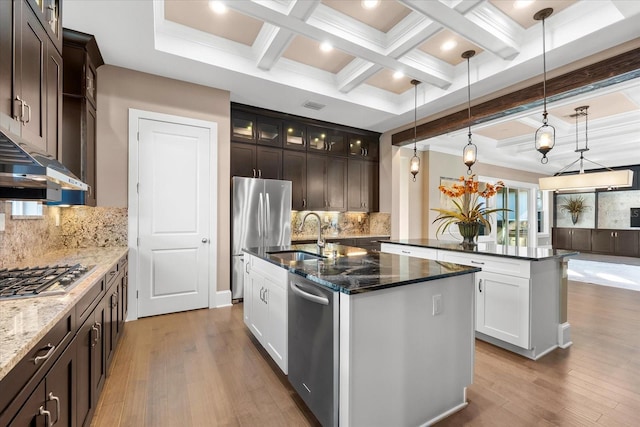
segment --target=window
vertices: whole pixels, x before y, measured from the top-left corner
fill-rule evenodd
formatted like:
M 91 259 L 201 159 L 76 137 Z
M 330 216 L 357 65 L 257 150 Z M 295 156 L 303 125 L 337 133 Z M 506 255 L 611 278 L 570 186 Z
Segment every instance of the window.
M 43 206 L 41 202 L 31 201 L 12 201 L 11 204 L 12 205 L 11 212 L 12 218 L 43 218 Z

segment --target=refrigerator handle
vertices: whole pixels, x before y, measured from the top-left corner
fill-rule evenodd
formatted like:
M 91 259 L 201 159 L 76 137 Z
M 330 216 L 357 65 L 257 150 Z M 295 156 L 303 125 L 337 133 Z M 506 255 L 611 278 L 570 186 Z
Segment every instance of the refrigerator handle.
M 264 213 L 263 206 L 263 196 L 261 192 L 259 195 L 258 221 L 258 237 L 262 237 L 263 216 L 263 211 Z
M 265 226 L 265 239 L 269 238 L 268 232 L 270 225 L 271 227 L 270 208 L 270 202 L 269 193 L 266 193 L 266 205 Z

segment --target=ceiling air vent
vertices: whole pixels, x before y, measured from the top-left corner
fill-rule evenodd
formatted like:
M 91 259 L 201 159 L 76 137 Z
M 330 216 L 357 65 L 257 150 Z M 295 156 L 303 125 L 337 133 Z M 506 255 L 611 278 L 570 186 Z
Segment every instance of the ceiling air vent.
M 327 106 L 325 105 L 311 101 L 307 101 L 303 103 L 303 107 L 314 110 L 320 110 Z

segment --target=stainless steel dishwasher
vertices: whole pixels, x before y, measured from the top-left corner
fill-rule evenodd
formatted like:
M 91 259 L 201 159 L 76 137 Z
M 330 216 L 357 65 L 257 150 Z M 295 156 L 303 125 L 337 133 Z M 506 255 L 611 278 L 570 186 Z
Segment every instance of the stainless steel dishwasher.
M 289 274 L 288 301 L 288 380 L 324 427 L 338 426 L 339 351 L 339 293 L 325 288 L 295 274 Z

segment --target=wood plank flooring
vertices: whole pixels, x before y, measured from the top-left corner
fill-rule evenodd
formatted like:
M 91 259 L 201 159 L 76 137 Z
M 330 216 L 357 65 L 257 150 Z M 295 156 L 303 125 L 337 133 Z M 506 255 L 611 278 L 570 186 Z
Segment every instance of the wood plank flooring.
M 289 385 L 285 377 L 252 337 L 242 322 L 242 305 L 227 308 L 202 310 L 147 318 L 127 323 L 102 394 L 92 425 L 97 426 L 313 426 L 318 423 Z M 573 346 L 566 350 L 557 350 L 537 361 L 532 361 L 483 342 L 476 340 L 475 378 L 467 394 L 469 405 L 463 410 L 440 422 L 438 426 L 640 426 L 640 292 L 574 282 L 569 282 L 569 318 Z

